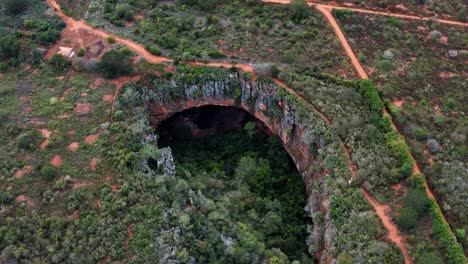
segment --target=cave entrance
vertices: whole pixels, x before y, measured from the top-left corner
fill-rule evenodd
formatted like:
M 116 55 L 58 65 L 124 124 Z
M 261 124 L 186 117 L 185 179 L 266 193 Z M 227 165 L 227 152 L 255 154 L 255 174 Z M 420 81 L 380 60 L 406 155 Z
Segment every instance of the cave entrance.
M 210 258 L 229 260 L 229 256 L 235 259 L 250 259 L 250 263 L 259 257 L 263 260 L 268 260 L 274 257 L 286 258 L 290 261 L 297 260 L 303 263 L 311 263 L 311 257 L 307 252 L 306 237 L 309 220 L 304 210 L 306 203 L 306 191 L 300 175 L 295 165 L 283 146 L 280 138 L 272 134 L 266 125 L 245 110 L 235 107 L 209 105 L 188 109 L 174 114 L 166 120 L 160 122 L 156 129 L 159 147 L 171 147 L 177 169 L 176 178 L 183 179 L 193 192 L 194 197 L 203 198 L 209 206 L 196 203 L 194 198 L 187 201 L 185 210 L 198 221 L 191 231 L 202 236 L 216 233 L 222 235 L 203 240 L 209 248 L 217 249 Z M 236 241 L 235 249 L 226 259 L 224 255 L 232 246 L 229 241 Z M 193 245 L 194 252 L 198 252 L 199 246 Z

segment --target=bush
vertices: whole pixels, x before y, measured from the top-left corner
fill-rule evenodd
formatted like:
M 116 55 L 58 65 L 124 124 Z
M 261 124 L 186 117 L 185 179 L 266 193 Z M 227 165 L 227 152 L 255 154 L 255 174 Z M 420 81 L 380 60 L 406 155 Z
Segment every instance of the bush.
M 133 63 L 131 59 L 127 56 L 119 51 L 112 50 L 104 54 L 100 63 L 100 67 L 104 73 L 107 78 L 113 78 L 120 75 L 130 74 L 133 70 Z
M 384 71 L 391 71 L 396 69 L 397 68 L 395 64 L 388 60 L 384 59 L 384 60 L 377 61 L 376 65 L 379 70 Z
M 274 65 L 268 63 L 264 63 L 262 64 L 256 64 L 253 66 L 254 72 L 255 72 L 262 76 L 270 76 L 275 78 L 277 77 L 279 73 L 279 69 Z
M 433 253 L 425 253 L 416 259 L 416 264 L 442 264 L 444 263 L 442 259 L 437 255 Z
M 145 48 L 152 54 L 157 56 L 161 56 L 162 54 L 162 53 L 156 46 L 152 45 L 147 45 Z
M 41 173 L 44 178 L 47 182 L 50 182 L 54 180 L 58 175 L 57 169 L 51 165 L 48 164 L 41 169 Z
M 450 227 L 444 220 L 443 216 L 435 200 L 430 198 L 430 203 L 429 210 L 433 220 L 432 227 L 432 232 L 438 242 L 439 247 L 441 247 L 448 263 L 451 264 L 466 263 L 466 259 L 464 254 L 463 249 L 456 239 L 453 233 L 451 232 Z
M 8 113 L 3 110 L 0 110 L 0 127 L 2 127 L 8 120 Z
M 114 37 L 110 36 L 108 36 L 107 38 L 106 36 L 106 41 L 111 44 L 115 43 L 116 42 Z
M 33 20 L 27 19 L 26 18 L 23 22 L 24 27 L 28 29 L 30 29 L 34 28 L 35 25 Z
M 0 62 L 0 72 L 6 72 L 8 69 L 8 64 L 4 62 Z
M 310 8 L 305 0 L 292 0 L 289 6 L 291 17 L 294 21 L 299 21 L 306 18 L 310 15 Z
M 425 180 L 424 175 L 420 174 L 416 174 L 418 175 L 415 175 L 410 178 L 408 183 L 409 187 L 415 190 L 425 191 Z
M 38 131 L 34 130 L 31 130 L 19 136 L 19 148 L 27 150 L 31 150 L 36 148 L 39 144 L 41 140 L 41 136 Z
M 54 54 L 50 60 L 49 59 L 49 63 L 55 71 L 60 72 L 64 71 L 66 69 L 71 65 L 71 61 L 63 56 L 59 54 Z
M 99 63 L 96 58 L 92 58 L 83 65 L 85 69 L 89 72 L 96 72 L 99 68 Z
M 5 0 L 4 4 L 5 6 L 5 10 L 7 14 L 15 15 L 20 13 L 27 9 L 28 5 L 28 1 L 26 0 Z
M 216 50 L 214 51 L 212 51 L 208 52 L 208 56 L 215 59 L 220 58 L 225 58 L 226 56 L 225 54 Z
M 415 189 L 415 190 L 411 189 L 406 195 L 404 200 L 404 204 L 406 207 L 410 207 L 414 209 L 420 215 L 424 213 L 427 209 L 429 204 L 429 200 L 425 191 L 426 190 L 419 190 Z
M 416 225 L 418 216 L 417 211 L 410 207 L 405 207 L 407 208 L 401 208 L 398 215 L 397 219 L 398 225 L 407 230 L 414 228 Z
M 84 56 L 85 52 L 81 47 L 77 53 L 77 56 L 80 57 Z

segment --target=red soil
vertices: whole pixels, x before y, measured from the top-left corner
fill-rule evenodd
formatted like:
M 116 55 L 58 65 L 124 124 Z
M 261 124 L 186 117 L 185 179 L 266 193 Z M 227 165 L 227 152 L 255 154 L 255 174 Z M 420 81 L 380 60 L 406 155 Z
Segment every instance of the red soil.
M 79 143 L 77 142 L 72 142 L 68 147 L 69 150 L 73 152 L 76 152 L 79 148 Z
M 63 160 L 61 156 L 59 155 L 55 155 L 50 162 L 50 164 L 54 166 L 55 167 L 59 168 L 63 163 Z
M 123 76 L 113 80 L 110 82 L 116 87 L 115 90 L 114 95 L 112 99 L 111 112 L 111 121 L 113 121 L 113 115 L 115 108 L 115 104 L 117 100 L 117 98 L 120 92 L 120 88 L 126 83 L 132 81 L 140 79 L 142 77 L 139 75 L 135 76 Z
M 359 76 L 363 79 L 368 79 L 368 76 L 355 54 L 341 30 L 341 29 L 337 23 L 331 12 L 333 8 L 329 6 L 323 5 L 317 5 L 317 9 L 322 12 L 327 19 L 331 25 L 336 34 L 349 57 Z
M 23 111 L 28 112 L 32 112 L 33 109 L 32 106 L 25 106 L 23 109 Z
M 70 117 L 70 114 L 69 113 L 65 113 L 60 115 L 57 117 L 60 119 L 66 119 Z
M 94 110 L 94 105 L 91 103 L 78 103 L 74 109 L 74 113 L 81 115 L 85 115 L 88 114 Z
M 93 171 L 95 171 L 97 166 L 97 158 L 93 157 L 90 162 L 89 165 L 90 169 Z
M 407 249 L 405 245 L 405 238 L 401 235 L 399 233 L 398 227 L 392 222 L 390 217 L 385 212 L 390 211 L 390 207 L 385 205 L 381 205 L 370 196 L 367 191 L 363 189 L 364 194 L 366 198 L 369 202 L 374 208 L 377 214 L 381 220 L 384 226 L 388 231 L 388 239 L 392 242 L 396 244 L 401 250 L 405 260 L 405 263 L 413 263 L 410 257 Z
M 94 145 L 101 134 L 101 132 L 97 132 L 99 133 L 89 135 L 85 137 L 85 142 L 90 145 Z
M 79 212 L 79 210 L 75 210 L 73 213 L 72 218 L 74 220 L 78 220 L 80 215 Z
M 141 56 L 147 59 L 148 62 L 153 63 L 172 62 L 172 59 L 152 55 L 141 45 L 135 42 L 112 35 L 100 29 L 94 29 L 82 21 L 76 21 L 64 14 L 60 9 L 59 5 L 53 0 L 48 0 L 49 5 L 53 6 L 56 10 L 57 14 L 64 20 L 69 28 L 82 29 L 86 29 L 103 38 L 110 36 L 114 37 L 117 42 L 126 45 Z M 340 28 L 331 13 L 332 8 L 352 10 L 356 12 L 376 14 L 421 20 L 427 20 L 430 18 L 422 18 L 411 16 L 396 14 L 391 14 L 380 12 L 344 7 L 338 7 L 327 5 L 319 5 L 317 7 L 325 16 L 333 28 L 351 60 L 359 75 L 363 79 L 368 79 L 368 75 L 364 70 L 346 39 Z M 385 212 L 384 207 L 373 200 L 364 189 L 365 195 L 367 199 L 373 206 L 376 210 L 384 225 L 389 231 L 389 238 L 399 246 L 404 254 L 406 263 L 411 263 L 408 253 L 402 242 L 403 238 L 398 235 L 396 226 L 392 224 Z M 217 67 L 225 67 L 229 68 L 233 65 L 229 63 L 206 63 L 194 62 L 190 65 L 199 65 Z M 114 108 L 115 100 L 118 95 L 120 86 L 125 82 L 116 80 L 116 90 L 111 111 L 113 114 Z M 351 157 L 347 148 L 343 141 L 341 141 L 350 162 L 350 170 L 354 176 L 354 170 Z M 254 71 L 250 65 L 239 64 L 234 66 L 246 72 Z M 438 20 L 439 22 L 464 26 L 468 26 L 468 23 L 445 20 Z M 263 0 L 264 2 L 284 4 L 288 4 L 290 0 Z M 280 81 L 275 81 L 280 85 L 302 98 L 300 95 Z M 332 121 L 319 111 L 318 111 L 329 125 Z M 415 162 L 414 173 L 421 173 L 418 166 Z M 426 190 L 429 196 L 433 197 L 432 193 L 427 185 Z M 396 125 L 392 124 L 393 128 L 397 131 Z M 384 114 L 389 114 L 386 110 Z M 308 5 L 314 5 L 312 2 Z
M 396 100 L 398 101 L 393 101 L 392 104 L 393 106 L 401 108 L 405 102 L 404 100 Z
M 91 89 L 95 89 L 100 86 L 104 85 L 106 83 L 105 79 L 100 78 L 96 78 L 92 84 L 90 86 Z
M 78 180 L 73 179 L 72 188 L 74 190 L 76 190 L 90 186 L 91 186 L 94 184 L 90 182 L 85 182 Z
M 14 176 L 16 178 L 20 178 L 24 176 L 24 174 L 28 173 L 32 171 L 32 167 L 31 165 L 27 165 L 25 166 L 21 169 L 16 172 Z
M 112 191 L 114 192 L 118 192 L 120 189 L 121 188 L 120 185 L 116 184 L 113 184 L 111 187 Z
M 400 14 L 396 13 L 382 12 L 363 9 L 348 7 L 351 5 L 345 6 L 338 6 L 334 5 L 324 4 L 313 3 L 313 1 L 308 1 L 309 6 L 315 6 L 317 7 L 322 6 L 328 9 L 340 9 L 349 10 L 360 13 L 374 14 L 378 15 L 398 17 L 400 18 L 424 21 L 434 19 L 429 17 L 421 17 L 410 15 Z M 468 23 L 464 22 L 436 18 L 436 21 L 439 23 L 449 24 L 454 25 L 466 27 L 468 26 Z M 267 3 L 282 4 L 288 4 L 292 1 L 288 0 L 263 0 L 261 1 Z
M 127 227 L 127 238 L 125 242 L 125 246 L 128 246 L 128 244 L 131 238 L 133 238 L 134 235 L 131 228 L 131 227 L 130 223 Z
M 114 96 L 110 94 L 107 94 L 103 96 L 102 100 L 105 102 L 111 102 L 109 103 L 113 102 L 113 100 Z
M 16 200 L 17 204 L 18 203 L 26 202 L 29 207 L 35 207 L 36 203 L 29 197 L 25 195 L 21 195 L 17 196 L 15 200 Z
M 50 130 L 46 129 L 38 129 L 38 130 L 45 139 L 45 141 L 44 141 L 40 144 L 40 148 L 43 150 L 45 150 L 45 149 L 49 143 L 49 140 L 52 133 Z

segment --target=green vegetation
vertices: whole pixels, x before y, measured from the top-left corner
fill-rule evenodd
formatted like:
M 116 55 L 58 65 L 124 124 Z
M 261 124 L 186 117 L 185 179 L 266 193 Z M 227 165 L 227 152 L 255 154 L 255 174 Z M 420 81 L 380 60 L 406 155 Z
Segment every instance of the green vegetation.
M 48 182 L 52 182 L 58 175 L 57 169 L 50 165 L 46 165 L 41 169 L 41 173 L 44 178 L 44 180 Z
M 7 13 L 12 15 L 16 15 L 20 13 L 26 9 L 28 5 L 28 1 L 26 0 L 5 0 L 3 4 L 6 12 Z
M 130 1 L 131 8 L 138 17 L 130 24 L 118 28 L 102 19 L 100 15 L 100 9 L 90 9 L 88 21 L 91 25 L 102 27 L 109 31 L 144 44 L 148 51 L 152 52 L 153 46 L 166 56 L 186 61 L 204 61 L 226 57 L 227 62 L 231 60 L 264 63 L 268 62 L 276 65 L 280 68 L 305 68 L 332 73 L 339 72 L 349 77 L 355 77 L 355 74 L 332 30 L 327 27 L 326 20 L 319 12 L 307 6 L 304 1 L 298 1 L 291 5 L 273 5 L 256 1 L 206 1 L 191 0 L 187 1 L 179 1 L 175 4 L 163 1 Z M 113 10 L 116 4 L 112 2 L 108 10 Z M 159 51 L 152 54 L 159 55 Z
M 100 63 L 100 67 L 107 79 L 108 78 L 113 78 L 122 75 L 127 75 L 133 73 L 133 63 L 131 57 L 126 53 L 119 50 L 114 49 L 104 54 L 102 58 Z
M 263 134 L 256 133 L 250 135 L 241 132 L 230 132 L 224 135 L 212 136 L 200 139 L 184 138 L 179 137 L 171 146 L 175 159 L 178 172 L 175 177 L 182 179 L 187 183 L 189 188 L 196 190 L 204 194 L 208 208 L 214 208 L 207 214 L 208 218 L 198 229 L 195 225 L 192 229 L 193 233 L 215 233 L 220 229 L 225 237 L 236 237 L 239 242 L 233 244 L 232 254 L 225 255 L 223 240 L 206 240 L 206 247 L 215 251 L 202 253 L 195 243 L 188 243 L 187 252 L 197 252 L 197 259 L 203 262 L 215 259 L 224 262 L 230 262 L 236 259 L 249 263 L 258 255 L 264 260 L 269 251 L 276 252 L 271 257 L 285 254 L 290 261 L 299 260 L 303 263 L 308 263 L 307 250 L 305 243 L 306 237 L 306 216 L 303 210 L 306 201 L 304 185 L 299 174 L 293 170 L 293 165 L 277 137 L 266 138 Z M 224 226 L 233 226 L 238 228 L 231 231 L 225 230 Z M 197 215 L 190 213 L 191 219 Z
M 18 145 L 20 149 L 31 150 L 33 150 L 38 147 L 39 144 L 41 139 L 41 136 L 38 131 L 34 130 L 30 130 L 20 135 L 18 139 Z
M 468 120 L 465 114 L 468 110 L 464 103 L 467 99 L 465 90 L 466 70 L 465 55 L 467 34 L 465 28 L 441 24 L 430 21 L 425 22 L 346 12 L 334 11 L 348 37 L 354 40 L 352 44 L 356 52 L 365 55 L 366 59 L 363 63 L 364 67 L 378 69 L 369 77 L 378 84 L 386 105 L 398 128 L 402 133 L 421 169 L 427 176 L 430 183 L 441 203 L 444 211 L 454 229 L 464 229 L 468 227 L 467 216 L 468 208 L 464 196 L 466 185 L 461 182 L 468 182 L 466 171 L 467 153 L 465 134 Z M 383 60 L 385 64 L 391 64 L 392 68 L 384 69 L 378 66 Z
M 466 11 L 467 7 L 465 2 L 461 0 L 432 1 L 422 0 L 404 0 L 400 1 L 386 0 L 368 0 L 364 1 L 354 1 L 353 3 L 359 8 L 375 10 L 384 12 L 389 11 L 394 13 L 411 14 L 415 14 L 416 16 L 427 17 L 434 16 L 454 20 L 466 21 Z M 323 2 L 331 2 L 335 5 L 337 1 L 340 4 L 349 3 L 349 1 L 343 0 L 334 1 L 326 0 Z

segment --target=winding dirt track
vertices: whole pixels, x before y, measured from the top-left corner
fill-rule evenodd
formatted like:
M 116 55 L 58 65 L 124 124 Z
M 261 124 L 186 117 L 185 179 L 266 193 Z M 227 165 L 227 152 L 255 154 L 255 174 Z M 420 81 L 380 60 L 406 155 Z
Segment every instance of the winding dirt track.
M 139 56 L 144 57 L 149 63 L 155 63 L 172 62 L 173 60 L 166 57 L 153 55 L 147 51 L 143 45 L 131 40 L 125 39 L 109 33 L 101 29 L 96 29 L 86 24 L 83 20 L 77 21 L 63 13 L 60 7 L 55 0 L 47 0 L 47 3 L 54 8 L 58 16 L 61 17 L 66 24 L 68 29 L 82 29 L 89 30 L 104 38 L 113 37 L 117 42 L 125 45 L 136 52 Z M 315 7 L 322 12 L 332 26 L 334 31 L 338 37 L 357 72 L 362 79 L 368 79 L 368 75 L 363 68 L 346 39 L 339 26 L 331 13 L 333 8 L 351 10 L 357 12 L 375 14 L 421 20 L 428 20 L 431 18 L 423 18 L 411 16 L 373 11 L 360 9 L 310 3 L 308 4 Z M 386 213 L 388 207 L 380 204 L 373 199 L 363 187 L 365 197 L 376 211 L 384 226 L 389 232 L 388 238 L 400 248 L 407 264 L 412 262 L 404 242 L 406 240 L 399 233 L 398 228 Z M 228 68 L 233 66 L 244 72 L 253 72 L 253 68 L 249 65 L 245 64 L 233 64 L 225 62 L 214 62 L 208 63 L 196 62 L 192 62 L 191 65 L 207 66 L 214 67 L 224 67 Z M 354 178 L 354 165 L 348 148 L 340 137 L 341 144 L 347 157 L 351 174 Z M 287 85 L 279 80 L 275 79 L 275 83 L 285 88 L 286 90 L 307 102 L 303 96 Z M 116 89 L 111 112 L 113 112 L 115 102 L 119 92 L 120 86 L 127 81 L 136 80 L 134 78 L 120 80 L 116 82 Z M 438 22 L 468 27 L 468 23 L 439 19 Z M 332 120 L 314 106 L 315 110 L 328 125 L 332 125 Z M 263 2 L 279 4 L 289 4 L 290 0 L 262 0 Z M 413 156 L 414 166 L 414 174 L 421 172 Z M 426 191 L 431 198 L 435 198 L 434 197 L 426 182 Z M 398 132 L 397 127 L 393 124 L 394 129 Z
M 309 6 L 317 7 L 322 7 L 330 10 L 335 9 L 348 10 L 360 13 L 397 17 L 407 19 L 425 21 L 430 20 L 434 20 L 439 23 L 455 25 L 459 26 L 468 27 L 468 23 L 464 22 L 444 19 L 442 19 L 435 17 L 422 17 L 402 14 L 387 12 L 376 11 L 364 9 L 349 7 L 332 5 L 328 4 L 322 4 L 317 1 L 316 2 L 312 1 L 308 1 Z M 263 0 L 261 1 L 267 3 L 280 4 L 288 4 L 292 1 L 288 0 Z

